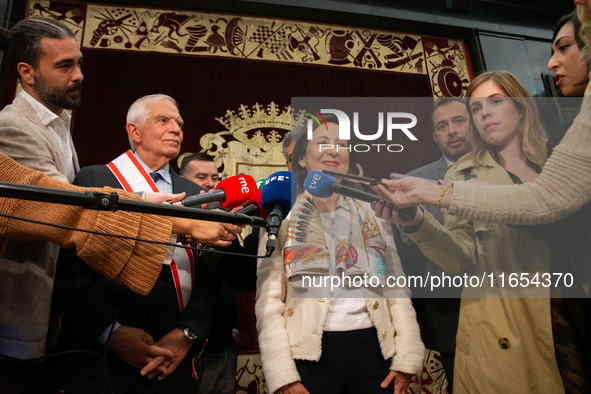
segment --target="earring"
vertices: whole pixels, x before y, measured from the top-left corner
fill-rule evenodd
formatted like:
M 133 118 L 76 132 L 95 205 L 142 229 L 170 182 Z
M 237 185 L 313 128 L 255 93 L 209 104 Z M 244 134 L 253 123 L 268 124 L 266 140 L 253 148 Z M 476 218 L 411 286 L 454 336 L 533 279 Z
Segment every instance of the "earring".
M 305 164 L 303 160 L 299 160 L 301 161 L 298 161 L 298 164 L 303 168 L 305 168 Z

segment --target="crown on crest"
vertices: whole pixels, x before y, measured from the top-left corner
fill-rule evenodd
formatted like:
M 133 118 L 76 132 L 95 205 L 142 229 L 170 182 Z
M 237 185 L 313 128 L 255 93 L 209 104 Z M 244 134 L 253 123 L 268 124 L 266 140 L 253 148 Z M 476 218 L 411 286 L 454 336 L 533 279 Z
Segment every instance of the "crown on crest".
M 290 104 L 281 111 L 278 105 L 272 102 L 265 108 L 257 102 L 250 110 L 247 106 L 242 104 L 237 112 L 228 110 L 223 117 L 215 118 L 220 123 L 232 134 L 239 132 L 243 133 L 253 129 L 268 128 L 276 128 L 288 130 L 305 125 L 305 120 L 304 111 L 299 111 L 296 114 Z

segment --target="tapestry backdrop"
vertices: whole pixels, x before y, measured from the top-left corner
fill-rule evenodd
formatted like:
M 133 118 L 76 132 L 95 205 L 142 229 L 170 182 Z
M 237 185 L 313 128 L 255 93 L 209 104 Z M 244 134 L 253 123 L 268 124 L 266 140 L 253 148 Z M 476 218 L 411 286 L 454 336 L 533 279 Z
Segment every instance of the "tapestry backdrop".
M 462 96 L 471 78 L 468 54 L 463 41 L 386 31 L 285 20 L 186 11 L 80 4 L 74 2 L 29 0 L 29 14 L 56 18 L 67 24 L 75 32 L 84 57 L 83 105 L 73 113 L 73 135 L 81 166 L 107 163 L 129 148 L 125 127 L 126 111 L 133 101 L 146 94 L 165 93 L 177 99 L 185 122 L 182 152 L 207 151 L 214 156 L 222 176 L 230 176 L 242 172 L 252 173 L 257 180 L 286 167 L 280 148 L 283 137 L 290 129 L 291 97 L 423 97 Z M 237 393 L 266 393 L 258 354 L 252 294 L 242 294 L 240 298 L 241 328 L 240 343 L 241 355 L 237 377 Z M 405 145 L 404 159 L 391 155 L 386 163 L 361 163 L 365 175 L 383 178 L 391 172 L 403 173 L 438 159 L 440 155 L 438 147 L 431 141 L 431 127 L 412 131 L 422 143 Z M 410 390 L 425 393 L 444 392 L 446 384 L 438 354 L 429 351 L 423 374 Z M 430 116 L 431 109 L 427 107 L 425 116 Z

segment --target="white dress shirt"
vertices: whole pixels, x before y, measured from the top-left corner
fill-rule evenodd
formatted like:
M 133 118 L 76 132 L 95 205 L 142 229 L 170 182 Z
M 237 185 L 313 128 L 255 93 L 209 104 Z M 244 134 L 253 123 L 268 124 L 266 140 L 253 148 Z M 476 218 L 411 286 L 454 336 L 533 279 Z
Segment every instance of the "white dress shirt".
M 59 116 L 52 112 L 44 105 L 38 101 L 25 91 L 23 89 L 19 94 L 31 105 L 41 121 L 48 131 L 49 141 L 53 146 L 58 155 L 56 159 L 65 170 L 64 174 L 71 184 L 75 176 L 75 170 L 72 153 L 72 149 L 70 141 L 71 116 L 64 109 Z

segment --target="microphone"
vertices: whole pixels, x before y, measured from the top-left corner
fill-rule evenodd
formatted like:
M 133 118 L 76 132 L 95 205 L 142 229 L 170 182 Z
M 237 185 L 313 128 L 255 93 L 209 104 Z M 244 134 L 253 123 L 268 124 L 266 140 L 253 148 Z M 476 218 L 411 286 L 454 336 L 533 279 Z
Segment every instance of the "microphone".
M 260 190 L 264 184 L 266 180 L 266 178 L 261 178 L 263 179 L 259 179 L 256 183 L 258 190 Z
M 316 197 L 323 198 L 331 197 L 334 193 L 349 197 L 358 200 L 370 203 L 376 201 L 376 202 L 382 200 L 379 196 L 350 187 L 338 184 L 336 178 L 333 177 L 319 170 L 308 171 L 307 177 L 304 182 L 304 188 L 311 194 Z M 408 220 L 413 219 L 416 213 L 416 207 L 407 207 L 399 210 L 399 216 L 404 220 Z
M 279 171 L 268 177 L 261 190 L 261 195 L 262 209 L 269 214 L 267 230 L 268 234 L 266 257 L 270 257 L 274 250 L 276 242 L 277 235 L 282 221 L 287 215 L 295 203 L 297 196 L 297 182 L 294 174 L 289 171 Z
M 267 212 L 263 209 L 261 199 L 261 190 L 257 190 L 251 197 L 248 202 L 249 205 L 237 212 L 243 214 L 251 216 L 258 216 L 262 218 L 268 218 Z
M 257 189 L 256 183 L 253 177 L 249 175 L 237 175 L 228 178 L 222 181 L 217 184 L 215 190 L 210 192 L 188 197 L 181 201 L 182 205 L 188 207 L 214 202 L 220 202 L 221 208 L 233 208 L 245 204 Z

